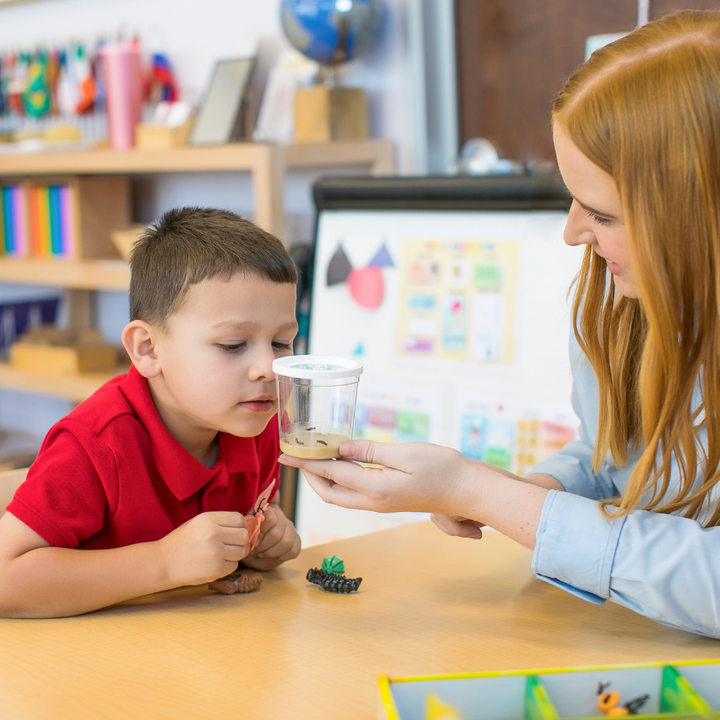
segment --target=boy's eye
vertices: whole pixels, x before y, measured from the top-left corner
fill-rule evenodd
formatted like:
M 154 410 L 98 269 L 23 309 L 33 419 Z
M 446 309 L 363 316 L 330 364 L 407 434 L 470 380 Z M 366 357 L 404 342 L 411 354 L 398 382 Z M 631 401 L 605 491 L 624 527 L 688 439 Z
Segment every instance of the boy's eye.
M 229 352 L 230 353 L 239 351 L 245 347 L 245 343 L 237 343 L 235 344 L 218 344 L 218 347 L 225 352 Z
M 291 351 L 292 349 L 292 342 L 288 343 L 274 342 L 273 345 L 274 348 L 280 350 L 286 350 Z

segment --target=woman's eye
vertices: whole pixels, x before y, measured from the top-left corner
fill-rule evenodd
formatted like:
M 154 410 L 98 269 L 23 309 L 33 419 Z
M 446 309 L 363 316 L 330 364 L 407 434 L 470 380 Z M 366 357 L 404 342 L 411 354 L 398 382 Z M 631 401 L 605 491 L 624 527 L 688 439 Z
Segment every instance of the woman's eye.
M 245 343 L 239 343 L 235 344 L 218 344 L 218 347 L 225 352 L 231 353 L 239 351 L 245 347 Z
M 610 219 L 603 217 L 591 212 L 588 212 L 589 216 L 593 219 L 593 221 L 601 225 L 606 225 L 612 222 Z

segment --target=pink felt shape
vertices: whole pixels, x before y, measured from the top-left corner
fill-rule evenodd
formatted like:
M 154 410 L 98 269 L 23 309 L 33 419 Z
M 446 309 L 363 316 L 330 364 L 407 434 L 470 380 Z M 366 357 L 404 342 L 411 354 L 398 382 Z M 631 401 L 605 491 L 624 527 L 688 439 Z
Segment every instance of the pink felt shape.
M 369 266 L 358 270 L 352 270 L 348 277 L 347 281 L 351 295 L 356 302 L 362 307 L 370 310 L 376 309 L 381 304 L 384 294 L 384 283 L 381 268 Z

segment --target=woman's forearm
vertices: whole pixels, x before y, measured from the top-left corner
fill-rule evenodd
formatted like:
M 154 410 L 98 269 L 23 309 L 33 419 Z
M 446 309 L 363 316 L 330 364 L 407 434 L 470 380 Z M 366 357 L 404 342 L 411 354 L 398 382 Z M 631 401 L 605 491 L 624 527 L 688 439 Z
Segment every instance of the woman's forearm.
M 521 478 L 497 469 L 489 465 L 478 463 L 476 468 L 477 476 L 474 480 L 465 480 L 457 496 L 457 514 L 483 523 L 531 549 L 535 548 L 535 538 L 543 505 L 549 491 L 547 486 L 533 483 L 532 479 L 550 478 L 547 476 L 538 476 L 527 478 Z

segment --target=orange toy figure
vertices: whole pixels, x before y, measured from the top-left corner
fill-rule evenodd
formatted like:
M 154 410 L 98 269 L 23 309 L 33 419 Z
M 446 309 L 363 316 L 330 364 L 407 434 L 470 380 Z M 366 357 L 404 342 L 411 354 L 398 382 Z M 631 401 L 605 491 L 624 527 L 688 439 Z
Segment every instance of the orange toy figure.
M 636 715 L 638 711 L 650 697 L 646 694 L 638 697 L 621 706 L 619 693 L 615 691 L 606 691 L 611 683 L 599 683 L 597 692 L 598 696 L 598 708 L 606 717 L 621 717 L 629 715 Z
M 274 490 L 276 480 L 273 479 L 269 486 L 263 491 L 256 501 L 252 514 L 246 517 L 247 528 L 249 532 L 248 551 L 250 554 L 255 548 L 259 537 L 261 525 L 265 518 L 265 510 L 269 502 L 269 498 Z

